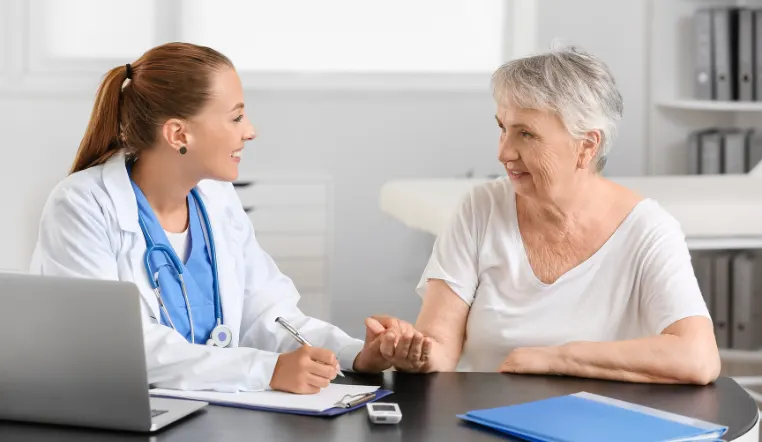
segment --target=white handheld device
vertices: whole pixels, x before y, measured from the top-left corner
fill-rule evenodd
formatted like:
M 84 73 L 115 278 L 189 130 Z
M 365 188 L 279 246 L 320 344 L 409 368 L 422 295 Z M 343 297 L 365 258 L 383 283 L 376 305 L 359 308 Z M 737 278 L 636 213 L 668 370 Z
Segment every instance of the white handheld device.
M 395 424 L 400 422 L 402 418 L 402 414 L 397 403 L 381 403 L 378 402 L 374 403 L 365 404 L 368 411 L 369 420 L 376 424 Z

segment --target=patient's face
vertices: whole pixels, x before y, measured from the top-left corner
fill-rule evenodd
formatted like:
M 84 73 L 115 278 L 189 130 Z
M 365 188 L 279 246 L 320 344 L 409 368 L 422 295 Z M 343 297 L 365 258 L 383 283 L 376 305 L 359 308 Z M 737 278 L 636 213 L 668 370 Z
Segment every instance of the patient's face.
M 500 128 L 499 159 L 506 169 L 517 194 L 528 197 L 535 197 L 543 199 L 552 199 L 570 185 L 577 170 L 579 155 L 575 140 L 571 137 L 558 116 L 551 112 L 522 108 L 511 102 L 498 106 L 496 115 L 497 123 Z

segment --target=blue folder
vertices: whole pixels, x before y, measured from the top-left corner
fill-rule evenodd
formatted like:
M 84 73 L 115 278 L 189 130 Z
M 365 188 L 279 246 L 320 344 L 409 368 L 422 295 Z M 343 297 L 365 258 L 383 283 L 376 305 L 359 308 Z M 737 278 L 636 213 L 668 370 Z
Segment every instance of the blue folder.
M 584 442 L 675 441 L 700 440 L 706 442 L 719 439 L 727 431 L 727 427 L 627 402 L 585 392 L 503 407 L 471 411 L 458 417 L 464 420 L 533 442 Z

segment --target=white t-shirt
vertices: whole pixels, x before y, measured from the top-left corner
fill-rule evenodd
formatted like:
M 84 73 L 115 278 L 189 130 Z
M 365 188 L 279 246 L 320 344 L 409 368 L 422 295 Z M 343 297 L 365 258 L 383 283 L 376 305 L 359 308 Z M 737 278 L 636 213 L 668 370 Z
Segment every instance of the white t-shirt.
M 694 315 L 710 317 L 692 267 L 690 255 L 679 223 L 653 200 L 645 199 L 638 204 L 604 245 L 591 257 L 550 284 L 542 283 L 531 270 L 518 227 L 514 190 L 508 179 L 500 179 L 478 186 L 467 196 L 445 230 L 437 238 L 429 261 L 417 289 L 418 294 L 424 296 L 427 279 L 442 279 L 470 306 L 466 329 L 466 338 L 458 369 L 464 371 L 496 371 L 509 352 L 518 347 L 559 345 L 572 341 L 610 341 L 657 335 L 673 322 Z
M 188 228 L 184 232 L 178 233 L 164 231 L 171 246 L 174 250 L 181 262 L 186 263 L 188 258 Z

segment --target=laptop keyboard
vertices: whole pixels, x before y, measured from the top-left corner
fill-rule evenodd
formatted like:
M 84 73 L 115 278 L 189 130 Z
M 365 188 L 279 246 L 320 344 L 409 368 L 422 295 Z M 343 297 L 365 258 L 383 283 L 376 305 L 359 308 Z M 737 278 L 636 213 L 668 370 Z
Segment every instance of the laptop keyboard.
M 162 410 L 152 409 L 151 412 L 151 416 L 152 418 L 158 416 L 162 414 L 167 413 L 167 410 Z

